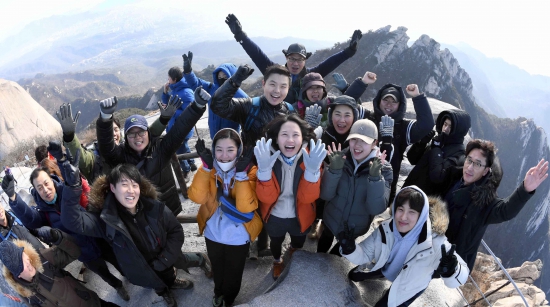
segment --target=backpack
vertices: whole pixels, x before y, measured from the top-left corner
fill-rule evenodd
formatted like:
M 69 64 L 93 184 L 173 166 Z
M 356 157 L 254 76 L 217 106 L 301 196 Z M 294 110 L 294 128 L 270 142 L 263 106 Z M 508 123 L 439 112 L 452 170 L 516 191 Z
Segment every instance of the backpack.
M 245 131 L 249 131 L 251 129 L 254 122 L 258 115 L 260 108 L 260 97 L 256 97 L 252 98 L 252 106 L 249 111 L 248 114 L 247 119 L 243 127 L 244 132 Z M 289 103 L 285 101 L 282 103 L 285 103 L 290 112 L 295 112 L 295 110 L 293 106 Z

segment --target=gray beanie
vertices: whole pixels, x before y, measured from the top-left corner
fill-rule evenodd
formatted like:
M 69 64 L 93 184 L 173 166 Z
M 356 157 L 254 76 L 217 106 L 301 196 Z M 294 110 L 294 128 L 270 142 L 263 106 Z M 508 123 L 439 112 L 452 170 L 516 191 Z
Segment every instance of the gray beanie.
M 2 262 L 15 277 L 18 277 L 22 273 L 24 268 L 22 256 L 24 248 L 16 246 L 12 241 L 5 240 L 0 243 L 0 259 Z

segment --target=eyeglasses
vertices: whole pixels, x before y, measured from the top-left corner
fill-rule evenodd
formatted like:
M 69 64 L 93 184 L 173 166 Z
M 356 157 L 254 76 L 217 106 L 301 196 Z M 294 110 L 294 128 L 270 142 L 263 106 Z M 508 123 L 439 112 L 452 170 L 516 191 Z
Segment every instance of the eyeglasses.
M 137 136 L 143 137 L 146 133 L 147 131 L 145 130 L 143 130 L 138 132 L 132 133 L 127 133 L 127 137 L 132 139 L 136 137 Z
M 288 57 L 287 59 L 289 62 L 300 63 L 305 61 L 305 58 L 300 58 Z
M 464 164 L 465 167 L 467 167 L 472 164 L 473 164 L 474 169 L 479 170 L 486 167 L 487 166 L 480 163 L 481 162 L 476 162 L 474 161 L 468 156 L 465 161 Z

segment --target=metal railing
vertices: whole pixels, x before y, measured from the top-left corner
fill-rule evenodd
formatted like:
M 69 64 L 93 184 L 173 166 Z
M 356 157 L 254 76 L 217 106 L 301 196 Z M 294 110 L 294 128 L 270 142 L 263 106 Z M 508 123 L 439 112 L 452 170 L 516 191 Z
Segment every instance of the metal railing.
M 469 278 L 472 283 L 481 295 L 483 299 L 479 299 L 471 303 L 474 304 L 484 299 L 488 305 L 488 306 L 492 306 L 487 297 L 493 294 L 505 286 L 511 283 L 514 287 L 517 292 L 522 299 L 526 307 L 530 307 L 526 299 L 523 294 L 519 289 L 517 285 L 506 270 L 500 261 L 489 247 L 483 239 L 481 242 L 483 246 L 494 259 L 508 280 L 508 282 L 491 292 L 486 295 L 483 292 L 474 280 L 470 274 Z M 467 300 L 464 296 L 460 289 L 457 288 L 457 290 L 466 303 L 466 306 L 471 306 Z

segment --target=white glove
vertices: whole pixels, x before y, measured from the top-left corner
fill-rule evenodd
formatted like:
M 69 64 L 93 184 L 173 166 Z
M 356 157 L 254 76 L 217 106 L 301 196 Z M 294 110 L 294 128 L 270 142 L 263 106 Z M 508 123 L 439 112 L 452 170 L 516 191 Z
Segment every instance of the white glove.
M 310 151 L 309 153 L 302 147 L 303 156 L 303 160 L 305 165 L 305 169 L 304 178 L 308 181 L 314 183 L 318 181 L 320 176 L 320 168 L 327 154 L 326 145 L 320 141 L 322 140 L 317 140 L 317 144 L 311 138 L 309 147 Z
M 265 137 L 262 137 L 261 140 L 257 141 L 254 150 L 258 166 L 257 177 L 260 181 L 267 181 L 271 179 L 271 174 L 273 166 L 280 154 L 280 150 L 276 151 L 272 156 L 270 150 L 272 141 L 270 138 L 266 143 Z
M 112 115 L 116 110 L 118 102 L 116 96 L 109 98 L 100 101 L 100 109 L 101 117 L 104 119 L 110 119 Z

